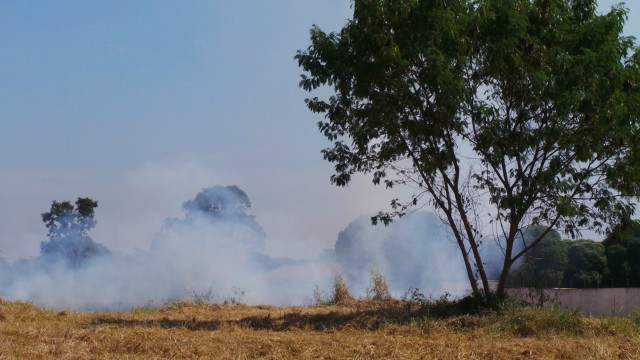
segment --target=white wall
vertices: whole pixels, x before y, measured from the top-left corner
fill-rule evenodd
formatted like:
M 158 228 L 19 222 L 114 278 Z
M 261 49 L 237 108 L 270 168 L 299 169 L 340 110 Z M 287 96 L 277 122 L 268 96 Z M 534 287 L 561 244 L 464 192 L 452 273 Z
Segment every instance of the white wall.
M 632 314 L 636 309 L 640 308 L 640 288 L 611 288 L 589 289 L 564 288 L 554 289 L 545 289 L 542 297 L 539 290 L 524 288 L 508 288 L 507 293 L 515 298 L 535 304 L 541 304 L 546 307 L 552 306 L 557 304 L 571 310 L 580 309 L 585 315 L 597 317 L 612 316 L 616 315 L 621 316 Z

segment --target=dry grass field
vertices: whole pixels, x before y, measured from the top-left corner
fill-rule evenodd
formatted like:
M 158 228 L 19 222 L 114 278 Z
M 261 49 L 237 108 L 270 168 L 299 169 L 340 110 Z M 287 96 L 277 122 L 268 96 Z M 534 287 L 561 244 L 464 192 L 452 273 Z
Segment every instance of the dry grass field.
M 143 307 L 124 312 L 80 312 L 48 310 L 23 302 L 0 301 L 0 359 L 181 359 L 401 359 L 640 359 L 640 332 L 638 318 L 598 319 L 585 318 L 576 313 L 522 308 L 504 311 L 498 314 L 433 316 L 422 310 L 409 309 L 407 303 L 396 301 L 379 302 L 355 301 L 339 306 L 288 307 L 175 303 L 157 308 Z

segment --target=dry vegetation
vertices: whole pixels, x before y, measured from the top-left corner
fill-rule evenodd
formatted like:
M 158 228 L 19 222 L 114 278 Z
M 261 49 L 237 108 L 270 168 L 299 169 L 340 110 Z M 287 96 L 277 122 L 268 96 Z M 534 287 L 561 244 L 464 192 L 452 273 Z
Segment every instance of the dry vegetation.
M 104 359 L 205 358 L 328 359 L 413 358 L 442 359 L 640 359 L 640 336 L 638 316 L 618 319 L 597 319 L 585 318 L 576 313 L 562 311 L 515 308 L 496 313 L 481 315 L 439 315 L 434 311 L 439 305 L 409 307 L 409 303 L 400 301 L 352 301 L 339 305 L 321 305 L 310 307 L 287 307 L 177 303 L 158 308 L 144 307 L 125 312 L 81 312 L 46 310 L 24 302 L 0 301 L 0 359 L 36 359 L 41 358 L 74 359 L 99 358 Z

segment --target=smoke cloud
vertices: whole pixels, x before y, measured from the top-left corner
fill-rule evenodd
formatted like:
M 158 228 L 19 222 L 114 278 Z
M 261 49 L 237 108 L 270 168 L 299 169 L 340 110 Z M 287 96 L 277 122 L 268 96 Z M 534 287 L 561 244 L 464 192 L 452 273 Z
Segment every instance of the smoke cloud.
M 462 260 L 456 245 L 447 239 L 447 230 L 437 216 L 433 213 L 420 211 L 392 222 L 389 226 L 378 225 L 373 227 L 369 216 L 362 216 L 351 223 L 339 234 L 335 248 L 335 257 L 347 284 L 354 293 L 363 293 L 369 286 L 371 271 L 384 275 L 394 296 L 400 296 L 411 287 L 417 288 L 424 294 L 430 296 L 438 296 L 447 292 L 454 295 L 461 295 L 467 292 L 468 285 L 466 275 L 461 265 Z
M 0 298 L 27 300 L 46 307 L 89 310 L 104 309 L 123 309 L 150 304 L 159 305 L 169 301 L 200 299 L 213 302 L 240 301 L 252 304 L 311 304 L 314 286 L 329 290 L 335 272 L 341 272 L 354 295 L 361 297 L 368 285 L 371 270 L 385 275 L 394 295 L 399 296 L 411 286 L 419 288 L 424 294 L 437 296 L 443 293 L 462 294 L 467 290 L 466 278 L 454 243 L 447 241 L 446 229 L 433 213 L 417 212 L 394 222 L 388 227 L 371 225 L 370 218 L 366 216 L 356 219 L 339 234 L 334 249 L 327 250 L 314 260 L 300 260 L 272 257 L 266 253 L 267 235 L 257 219 L 250 214 L 251 203 L 246 193 L 236 186 L 213 186 L 202 190 L 182 205 L 183 216 L 166 219 L 151 241 L 148 249 L 129 254 L 114 253 L 89 237 L 88 233 L 95 223 L 92 211 L 83 210 L 88 217 L 68 203 L 45 214 L 64 214 L 47 223 L 49 239 L 41 243 L 40 254 L 34 258 L 18 260 L 10 264 L 0 258 Z
M 166 301 L 198 298 L 209 301 L 223 301 L 230 298 L 237 302 L 285 304 L 310 302 L 312 285 L 292 287 L 282 291 L 277 287 L 292 285 L 287 267 L 302 265 L 293 260 L 273 258 L 264 253 L 266 234 L 255 218 L 247 213 L 251 205 L 248 196 L 236 186 L 215 186 L 203 190 L 183 204 L 184 218 L 168 218 L 152 241 L 150 249 L 127 255 L 120 255 L 111 252 L 74 226 L 68 215 L 55 219 L 60 228 L 49 240 L 42 242 L 40 254 L 36 258 L 19 260 L 10 265 L 0 259 L 0 296 L 10 299 L 30 300 L 39 305 L 56 308 L 93 309 L 120 309 L 149 304 L 160 304 Z M 306 280 L 314 284 L 331 273 L 311 262 L 305 262 Z M 279 273 L 272 274 L 276 268 Z

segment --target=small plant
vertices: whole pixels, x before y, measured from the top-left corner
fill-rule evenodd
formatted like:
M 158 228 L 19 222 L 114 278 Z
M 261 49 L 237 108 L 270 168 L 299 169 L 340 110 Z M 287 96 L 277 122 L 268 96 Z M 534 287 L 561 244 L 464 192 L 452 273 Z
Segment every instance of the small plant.
M 446 292 L 439 297 L 435 299 L 430 298 L 426 303 L 424 307 L 429 315 L 430 317 L 439 318 L 444 318 L 452 316 L 462 315 L 466 314 L 460 310 L 460 300 L 453 299 L 450 293 Z
M 154 313 L 158 311 L 158 308 L 154 307 L 150 305 L 145 305 L 143 306 L 135 307 L 130 310 L 131 313 L 136 314 L 150 314 Z
M 314 305 L 322 305 L 328 303 L 328 295 L 322 290 L 318 284 L 316 284 L 313 291 L 313 301 Z
M 339 273 L 336 273 L 334 277 L 333 290 L 332 303 L 344 303 L 349 302 L 354 300 L 354 299 L 349 292 L 348 288 L 342 277 Z
M 410 286 L 408 290 L 402 295 L 401 299 L 404 301 L 414 303 L 423 303 L 427 301 L 427 300 L 424 294 L 420 292 L 418 288 L 416 287 Z
M 355 300 L 349 291 L 344 280 L 340 274 L 336 272 L 334 276 L 331 295 L 324 292 L 317 283 L 315 286 L 313 292 L 313 300 L 315 305 L 342 304 L 351 302 Z
M 231 295 L 224 299 L 223 303 L 226 305 L 246 305 L 246 291 L 236 287 L 233 287 Z
M 215 294 L 213 288 L 209 287 L 200 291 L 192 291 L 192 297 L 195 304 L 202 305 L 207 304 L 211 304 L 215 302 Z
M 632 314 L 630 317 L 609 317 L 601 319 L 598 329 L 597 328 L 598 333 L 603 333 L 608 335 L 619 336 L 632 336 L 636 334 L 640 328 L 638 326 L 634 321 Z
M 366 295 L 368 299 L 376 301 L 387 301 L 393 299 L 390 291 L 385 277 L 378 271 L 374 269 L 370 271 L 370 287 L 366 291 Z
M 640 329 L 640 309 L 636 309 L 630 316 L 630 318 L 632 322 L 637 328 L 639 331 Z
M 579 310 L 570 311 L 559 307 L 555 307 L 547 309 L 543 309 L 527 306 L 510 306 L 502 312 L 491 313 L 490 318 L 494 320 L 499 329 L 503 331 L 509 331 L 515 335 L 525 337 L 543 334 L 565 334 L 580 335 L 584 333 L 586 329 L 586 323 L 582 314 Z
M 162 307 L 173 310 L 179 309 L 183 306 L 183 302 L 178 299 L 173 299 L 169 298 L 162 301 Z
M 427 300 L 424 294 L 420 292 L 417 287 L 410 286 L 408 290 L 403 294 L 401 298 L 407 305 L 407 311 L 411 312 L 415 304 L 419 308 L 427 303 Z

